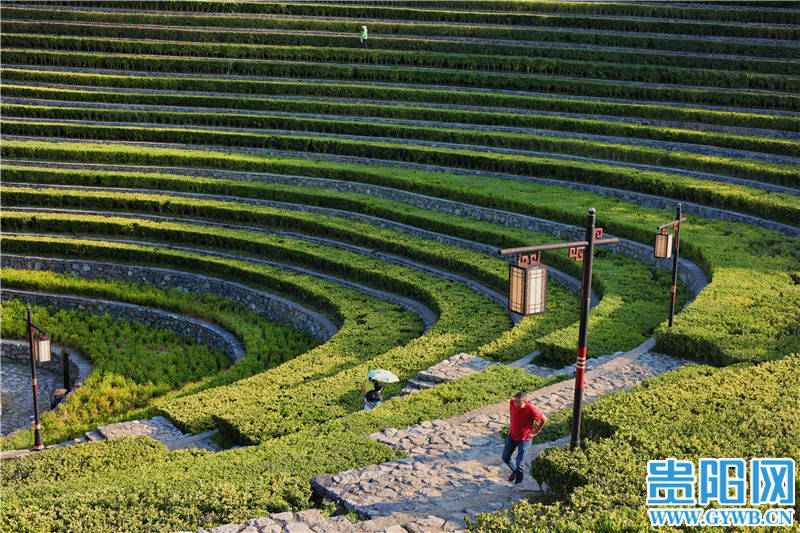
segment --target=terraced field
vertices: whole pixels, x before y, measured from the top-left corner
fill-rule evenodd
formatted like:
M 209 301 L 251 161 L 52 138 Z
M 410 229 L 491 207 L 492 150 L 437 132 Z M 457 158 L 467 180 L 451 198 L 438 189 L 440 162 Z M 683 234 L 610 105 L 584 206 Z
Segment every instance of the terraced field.
M 2 2 L 1 104 L 3 288 L 130 302 L 211 322 L 241 338 L 246 356 L 232 365 L 206 347 L 186 347 L 159 329 L 124 334 L 170 355 L 158 358 L 124 342 L 94 343 L 101 319 L 35 309 L 56 340 L 94 355 L 113 349 L 115 357 L 96 361 L 94 377 L 57 412 L 43 416 L 46 445 L 72 439 L 101 424 L 163 414 L 186 433 L 218 429 L 225 452 L 171 451 L 145 438 L 64 447 L 2 463 L 2 528 L 9 531 L 171 531 L 201 528 L 327 505 L 311 497 L 310 478 L 396 459 L 404 455 L 367 435 L 456 415 L 556 382 L 507 365 L 387 402 L 375 411 L 361 412 L 360 387 L 366 370 L 382 366 L 401 378 L 384 392 L 393 397 L 419 372 L 462 351 L 505 364 L 533 354 L 533 364 L 560 368 L 575 360 L 581 265 L 560 252 L 544 253 L 550 274 L 547 314 L 522 318 L 506 311 L 507 264 L 496 249 L 582 239 L 587 207 L 597 209 L 599 226 L 621 243 L 596 253 L 588 357 L 627 352 L 655 335 L 655 351 L 697 363 L 593 402 L 584 416 L 584 448 L 573 453 L 555 446 L 536 458 L 533 468 L 549 493 L 470 522 L 472 531 L 611 531 L 646 529 L 644 478 L 648 458 L 800 457 L 800 137 L 800 11 L 794 3 L 593 3 L 521 0 L 361 2 L 95 1 Z M 681 279 L 674 327 L 666 327 L 671 263 L 651 258 L 655 228 L 672 219 L 679 201 L 689 219 L 681 227 Z M 21 337 L 20 304 L 4 297 L 2 337 Z M 3 449 L 30 447 L 31 430 L 2 439 Z M 553 441 L 566 433 L 568 414 L 562 411 L 545 434 Z M 368 48 L 359 45 L 360 25 L 369 26 Z M 741 422 L 756 417 L 759 430 Z

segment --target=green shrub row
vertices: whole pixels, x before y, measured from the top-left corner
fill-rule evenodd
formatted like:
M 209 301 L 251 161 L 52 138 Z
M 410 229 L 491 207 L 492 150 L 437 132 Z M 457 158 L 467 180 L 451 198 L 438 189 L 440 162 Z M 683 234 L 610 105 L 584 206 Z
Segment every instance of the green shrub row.
M 282 437 L 261 445 L 215 454 L 197 450 L 183 450 L 170 453 L 162 445 L 143 437 L 59 448 L 7 462 L 2 470 L 3 504 L 2 525 L 5 530 L 30 533 L 48 530 L 64 530 L 80 532 L 135 531 L 169 531 L 205 528 L 227 523 L 241 523 L 255 516 L 266 516 L 281 511 L 306 509 L 311 505 L 309 479 L 317 474 L 337 472 L 399 458 L 399 453 L 365 437 L 369 433 L 391 427 L 399 428 L 437 417 L 444 418 L 510 397 L 518 390 L 534 390 L 551 382 L 515 369 L 500 367 L 412 395 L 395 399 L 370 412 L 354 413 L 338 420 L 331 420 L 311 430 Z
M 532 468 L 535 476 L 545 481 L 559 500 L 554 504 L 533 505 L 527 502 L 512 507 L 508 514 L 480 515 L 468 530 L 475 532 L 504 532 L 545 529 L 556 532 L 587 530 L 646 530 L 650 525 L 646 510 L 647 461 L 674 458 L 691 461 L 696 465 L 699 458 L 713 457 L 750 458 L 768 457 L 800 459 L 800 416 L 795 408 L 800 399 L 800 355 L 794 354 L 777 361 L 756 365 L 715 370 L 707 367 L 692 365 L 648 381 L 633 390 L 602 397 L 585 409 L 582 428 L 591 440 L 584 440 L 583 448 L 575 452 L 560 448 L 551 448 L 535 459 Z M 718 531 L 718 527 L 691 528 L 705 532 Z M 795 478 L 793 490 L 800 490 L 800 480 Z
M 660 349 L 677 356 L 721 364 L 744 361 L 757 361 L 800 350 L 800 341 L 791 328 L 800 321 L 800 286 L 792 276 L 800 255 L 798 241 L 774 232 L 743 224 L 697 218 L 688 213 L 690 220 L 682 226 L 681 255 L 697 263 L 711 279 L 711 283 L 686 310 L 677 317 L 673 328 L 658 329 Z M 1 147 L 3 158 L 12 158 L 167 166 L 177 166 L 306 175 L 376 184 L 483 206 L 511 211 L 579 226 L 585 225 L 585 206 L 594 206 L 599 214 L 598 224 L 611 234 L 650 244 L 657 226 L 672 219 L 674 212 L 627 205 L 620 200 L 585 192 L 492 178 L 335 163 L 266 156 L 144 147 L 67 143 L 23 142 L 8 140 Z M 718 323 L 720 313 L 729 318 L 731 326 Z M 740 324 L 744 316 L 749 320 L 747 329 Z
M 5 68 L 0 71 L 6 81 L 85 85 L 106 87 L 138 88 L 174 91 L 217 91 L 241 94 L 285 95 L 387 100 L 392 101 L 437 103 L 505 107 L 512 109 L 526 109 L 636 117 L 794 131 L 800 131 L 800 120 L 795 117 L 745 112 L 729 112 L 647 104 L 632 104 L 568 99 L 483 92 L 468 92 L 390 87 L 375 87 L 364 85 L 237 80 L 178 77 L 143 77 L 131 75 L 120 76 L 112 75 Z M 690 93 L 671 94 L 668 98 L 676 101 L 705 102 L 711 95 L 697 95 L 697 90 Z M 728 105 L 752 105 L 756 107 L 774 107 L 775 101 L 750 102 L 749 96 L 746 101 L 726 100 Z M 743 93 L 725 93 L 735 97 Z M 659 98 L 654 94 L 649 94 L 650 99 Z M 660 98 L 666 96 L 660 91 Z
M 39 182 L 68 181 L 73 184 L 140 188 L 155 185 L 173 190 L 196 190 L 214 194 L 232 194 L 344 209 L 365 213 L 501 247 L 523 246 L 527 244 L 551 242 L 554 237 L 445 215 L 438 215 L 400 203 L 358 194 L 310 190 L 301 187 L 275 186 L 250 182 L 243 183 L 192 177 L 104 173 L 88 173 L 20 167 L 4 167 L 6 181 L 12 181 L 20 175 L 30 178 L 37 177 Z M 669 272 L 645 266 L 624 256 L 597 252 L 604 259 L 594 265 L 598 280 L 593 289 L 604 298 L 591 317 L 592 342 L 588 353 L 589 357 L 630 349 L 645 340 L 657 324 L 663 320 L 664 288 L 669 286 Z M 559 367 L 574 359 L 574 348 L 577 337 L 577 324 L 574 320 L 575 299 L 551 290 L 548 311 L 542 320 L 557 320 L 549 334 L 539 321 L 519 325 L 480 350 L 480 355 L 493 359 L 514 360 L 537 349 L 541 351 L 539 362 Z M 6 205 L 76 206 L 72 200 L 78 196 L 80 207 L 130 209 L 118 195 L 103 195 L 113 199 L 113 204 L 102 202 L 101 197 L 90 193 L 39 193 L 16 195 L 17 189 L 4 187 Z M 150 211 L 208 217 L 212 210 L 182 211 L 179 205 L 183 199 L 160 199 Z M 569 258 L 554 254 L 546 259 L 548 263 L 579 277 L 581 273 Z M 337 237 L 353 242 L 361 242 L 361 237 L 322 226 L 303 230 Z M 503 265 L 496 288 L 504 293 L 506 271 Z M 423 253 L 410 248 L 400 253 L 419 259 Z M 679 306 L 689 298 L 682 284 L 678 296 Z M 521 350 L 520 340 L 526 336 L 530 339 L 527 351 Z M 227 220 L 238 218 L 239 214 L 220 215 Z M 536 327 L 525 336 L 521 330 L 527 327 Z M 466 257 L 466 263 L 478 261 Z M 380 243 L 369 241 L 372 247 Z M 573 322 L 568 328 L 561 325 Z
M 728 91 L 717 89 L 670 87 L 653 87 L 602 81 L 563 79 L 549 76 L 510 76 L 506 74 L 463 71 L 450 71 L 418 69 L 394 69 L 390 67 L 348 66 L 294 62 L 247 61 L 172 57 L 168 58 L 111 54 L 105 55 L 48 51 L 32 51 L 8 48 L 3 55 L 7 64 L 102 69 L 108 69 L 197 74 L 216 74 L 248 76 L 272 76 L 316 78 L 369 82 L 374 81 L 413 84 L 435 84 L 510 90 L 521 90 L 619 98 L 632 98 L 648 100 L 668 100 L 696 103 L 763 108 L 800 109 L 800 97 L 793 94 L 776 94 L 754 91 Z
M 663 33 L 637 35 L 631 34 L 584 31 L 572 31 L 563 28 L 550 30 L 542 27 L 493 27 L 464 25 L 391 22 L 377 20 L 370 22 L 371 45 L 380 46 L 381 35 L 455 36 L 476 38 L 556 42 L 648 49 L 750 56 L 769 58 L 800 58 L 800 47 L 794 45 L 693 39 L 687 39 Z M 351 33 L 355 41 L 358 33 L 358 23 L 347 21 L 294 18 L 266 18 L 228 15 L 223 17 L 204 15 L 166 13 L 162 14 L 52 10 L 8 6 L 4 10 L 4 19 L 8 22 L 17 19 L 44 21 L 75 21 L 113 24 L 156 25 L 174 27 L 182 26 L 191 27 L 248 28 L 340 32 Z M 225 33 L 198 31 L 194 40 L 203 41 L 226 39 Z M 255 39 L 253 32 L 248 38 Z
M 174 197 L 153 197 L 104 194 L 58 191 L 39 191 L 32 194 L 4 187 L 3 192 L 7 205 L 38 205 L 122 210 L 198 217 L 219 221 L 245 221 L 266 228 L 289 228 L 386 250 L 453 271 L 461 271 L 471 277 L 486 280 L 501 293 L 507 291 L 507 267 L 504 261 L 465 250 L 443 246 L 383 230 L 366 224 L 312 215 L 220 203 L 196 202 Z M 623 302 L 643 314 L 626 322 L 618 316 L 612 321 L 606 322 L 601 318 L 592 321 L 592 330 L 603 331 L 597 337 L 605 340 L 594 344 L 590 356 L 596 356 L 634 346 L 646 338 L 663 318 L 657 311 L 660 306 L 652 300 L 660 292 L 657 285 L 649 289 L 627 286 L 631 279 L 661 279 L 661 285 L 666 286 L 666 273 L 640 267 L 628 259 L 623 259 L 615 266 L 629 275 L 616 276 L 611 282 L 609 294 L 616 295 L 614 309 Z M 547 317 L 529 321 L 520 329 L 509 330 L 480 351 L 485 357 L 514 360 L 538 349 L 538 338 L 566 327 L 575 321 L 575 296 L 557 288 L 550 292 L 551 308 Z M 58 232 L 63 217 L 57 217 L 49 222 L 37 215 L 31 219 L 23 215 L 23 221 L 12 211 L 5 220 L 7 227 L 37 231 Z M 576 333 L 572 338 L 563 335 L 563 345 L 553 345 L 552 349 L 564 353 L 572 353 L 577 337 Z M 159 239 L 160 229 L 156 223 L 134 222 L 137 231 L 143 225 L 159 229 L 133 235 Z M 270 257 L 283 257 L 262 240 L 254 239 L 256 248 L 269 252 Z M 197 238 L 183 237 L 173 229 L 168 240 L 178 242 L 197 241 Z M 608 287 L 605 280 L 594 289 L 600 294 Z M 83 222 L 83 217 L 68 217 L 68 227 L 74 228 L 73 219 Z M 97 232 L 94 226 L 84 224 L 81 231 Z M 105 223 L 99 230 L 104 234 L 114 234 Z M 227 247 L 235 246 L 240 240 L 232 238 Z M 297 259 L 297 252 L 289 252 L 289 259 Z M 358 271 L 354 266 L 348 273 L 352 276 Z M 392 287 L 391 282 L 383 282 L 384 286 Z
M 732 8 L 726 5 L 724 10 L 717 7 L 700 7 L 672 6 L 668 4 L 655 4 L 643 5 L 634 3 L 529 1 L 487 0 L 405 0 L 401 5 L 405 8 L 424 8 L 432 10 L 485 11 L 506 11 L 527 14 L 535 13 L 585 15 L 610 15 L 622 17 L 630 17 L 663 18 L 717 22 L 724 21 L 738 22 L 788 24 L 800 21 L 796 13 L 791 10 L 759 9 L 753 10 Z M 274 13 L 285 14 L 297 5 L 282 7 L 266 7 L 250 2 L 193 2 L 175 3 L 171 2 L 161 2 L 160 8 L 175 11 L 233 13 Z M 372 0 L 367 4 L 371 7 L 396 7 L 398 3 L 391 0 Z M 788 2 L 757 2 L 756 5 L 768 8 L 787 8 Z M 100 7 L 97 2 L 82 1 L 76 3 L 88 7 Z M 117 7 L 117 2 L 104 2 L 106 7 Z M 132 2 L 128 2 L 129 8 L 140 7 Z M 746 1 L 736 5 L 747 5 Z M 58 2 L 42 2 L 48 4 Z
M 210 416 L 213 411 L 228 407 L 224 400 L 216 401 L 219 392 L 235 387 L 248 396 L 279 394 L 287 395 L 296 387 L 348 371 L 355 366 L 364 364 L 399 346 L 406 346 L 416 336 L 424 346 L 431 342 L 437 347 L 431 357 L 441 356 L 440 350 L 457 350 L 465 339 L 463 335 L 453 336 L 445 330 L 441 320 L 432 326 L 424 337 L 418 337 L 422 332 L 420 321 L 411 313 L 400 310 L 397 306 L 377 301 L 349 290 L 328 283 L 261 265 L 151 246 L 66 238 L 16 236 L 4 238 L 4 245 L 12 252 L 31 254 L 36 253 L 86 258 L 107 258 L 112 252 L 117 262 L 149 263 L 184 270 L 201 270 L 261 287 L 278 287 L 285 291 L 296 288 L 298 294 L 304 293 L 317 298 L 332 299 L 343 319 L 339 333 L 328 342 L 266 372 L 270 382 L 256 391 L 242 388 L 243 380 L 231 383 L 220 380 L 164 397 L 158 404 L 159 409 L 170 412 L 174 421 L 185 430 L 199 432 L 214 427 Z M 464 313 L 475 312 L 486 324 L 473 330 L 473 335 L 489 335 L 493 328 L 502 328 L 503 314 L 464 289 L 453 287 L 448 295 L 433 295 L 445 309 L 450 321 L 464 319 Z M 390 369 L 414 363 L 406 353 L 406 359 L 391 364 Z M 446 300 L 450 298 L 462 298 L 463 310 Z M 343 402 L 341 406 L 345 411 L 356 406 Z M 456 317 L 450 312 L 455 309 Z
M 176 289 L 166 289 L 139 283 L 80 278 L 69 274 L 58 274 L 46 271 L 25 271 L 6 268 L 2 270 L 4 286 L 18 289 L 78 295 L 131 303 L 148 307 L 167 310 L 213 322 L 233 333 L 243 342 L 246 356 L 224 372 L 213 377 L 213 384 L 230 383 L 268 368 L 277 366 L 318 345 L 307 333 L 270 321 L 232 301 L 210 293 L 199 296 Z
M 431 244 L 427 242 L 414 245 L 414 240 L 397 236 L 370 226 L 344 221 L 350 232 L 342 232 L 335 223 L 326 223 L 314 215 L 312 224 L 294 221 L 291 213 L 281 220 L 280 215 L 264 216 L 275 211 L 242 206 L 231 207 L 217 202 L 193 201 L 180 198 L 106 193 L 90 193 L 78 191 L 21 190 L 4 186 L 3 193 L 7 205 L 24 205 L 133 210 L 215 219 L 247 221 L 261 226 L 301 228 L 301 231 L 328 236 L 335 235 L 338 239 L 390 249 L 412 258 L 445 267 L 450 271 L 462 271 L 474 278 L 485 279 L 502 293 L 506 288 L 507 269 L 504 262 L 496 269 L 490 269 L 486 256 L 470 252 L 459 254 L 445 249 L 442 254 L 450 260 L 446 263 L 429 250 Z M 669 283 L 668 271 L 632 266 L 630 259 L 612 255 L 608 256 L 611 264 L 597 270 L 599 276 L 605 276 L 597 291 L 604 296 L 604 303 L 596 308 L 589 324 L 593 340 L 587 356 L 593 357 L 633 347 L 644 341 L 663 318 L 664 300 L 660 299 Z M 531 338 L 541 352 L 540 361 L 559 368 L 573 359 L 578 325 L 563 306 L 562 324 L 573 323 L 570 327 L 552 330 L 549 334 L 537 323 L 538 334 Z M 500 350 L 510 340 L 498 339 L 491 347 Z M 679 305 L 687 300 L 687 294 L 683 289 L 679 295 Z M 514 332 L 510 339 L 515 345 L 520 332 Z M 363 241 L 370 231 L 369 242 Z M 606 257 L 599 251 L 597 257 Z M 492 353 L 488 346 L 484 351 Z
M 206 96 L 186 94 L 160 94 L 73 90 L 23 86 L 19 85 L 3 85 L 4 95 L 12 97 L 73 101 L 166 106 L 190 106 L 214 108 L 300 113 L 328 114 L 349 116 L 436 121 L 457 123 L 497 125 L 509 127 L 535 128 L 657 140 L 690 143 L 790 156 L 800 155 L 800 143 L 791 139 L 768 138 L 665 127 L 633 124 L 623 122 L 544 115 L 475 111 L 402 105 L 359 104 L 319 101 L 237 97 L 233 96 Z
M 29 206 L 152 213 L 161 215 L 248 225 L 275 230 L 322 236 L 328 239 L 348 242 L 404 256 L 479 280 L 501 291 L 506 288 L 507 265 L 503 260 L 473 251 L 440 244 L 355 221 L 301 211 L 293 211 L 264 206 L 254 206 L 232 202 L 140 194 L 18 188 L 4 186 L 2 190 L 5 205 Z M 277 247 L 285 246 L 289 238 L 264 235 L 244 237 L 248 232 L 236 231 L 229 236 L 231 240 L 224 244 L 221 236 L 214 238 L 217 229 L 206 227 L 200 232 L 210 231 L 208 236 L 191 237 L 190 225 L 182 224 L 186 234 L 176 226 L 164 235 L 173 234 L 177 241 L 198 243 L 205 242 L 206 246 L 233 247 L 236 242 L 241 241 L 239 249 L 267 255 L 276 260 L 284 259 L 301 264 L 323 266 L 299 250 L 280 252 Z M 400 292 L 412 298 L 419 295 L 404 283 L 402 277 L 390 278 L 378 282 L 378 286 Z M 376 283 L 377 279 L 365 273 L 358 276 L 360 268 L 343 263 L 334 269 L 337 274 L 347 273 L 348 277 Z M 142 237 L 155 236 L 149 232 L 137 233 L 145 226 L 167 228 L 164 224 L 155 224 L 142 220 L 136 222 L 132 234 Z M 72 229 L 96 231 L 113 236 L 112 226 L 83 227 L 79 224 Z M 131 221 L 123 223 L 118 219 L 114 225 L 129 226 Z M 244 244 L 249 238 L 253 244 Z M 14 224 L 9 217 L 7 224 Z
M 237 58 L 269 58 L 264 46 L 274 47 L 281 46 L 359 48 L 360 44 L 355 35 L 316 35 L 304 33 L 208 32 L 191 29 L 136 27 L 134 36 L 140 40 L 151 39 L 171 42 L 140 46 L 131 44 L 121 47 L 119 42 L 97 38 L 122 38 L 128 40 L 132 37 L 131 27 L 77 25 L 64 23 L 30 22 L 12 22 L 3 24 L 8 46 L 31 47 L 93 51 L 139 53 L 167 53 L 171 55 L 203 56 Z M 800 66 L 788 61 L 694 55 L 663 54 L 646 52 L 575 48 L 483 42 L 456 41 L 395 37 L 372 38 L 370 50 L 433 52 L 460 55 L 479 54 L 481 69 L 507 70 L 527 73 L 526 65 L 519 62 L 521 57 L 530 57 L 657 66 L 679 68 L 758 72 L 765 74 L 800 75 Z M 368 62 L 363 53 L 346 55 L 348 61 L 389 64 L 388 56 L 374 53 Z M 174 41 L 188 41 L 192 43 L 181 46 Z M 464 64 L 471 66 L 476 62 L 472 60 Z
M 595 15 L 608 15 L 625 17 L 672 18 L 670 19 L 725 21 L 788 24 L 795 22 L 800 24 L 800 19 L 795 11 L 788 10 L 775 11 L 770 9 L 748 10 L 737 9 L 726 6 L 724 10 L 717 7 L 701 7 L 675 6 L 667 4 L 648 4 L 600 2 L 581 2 L 510 0 L 436 0 L 432 1 L 422 0 L 403 0 L 403 7 L 470 10 L 483 10 L 521 12 L 561 13 Z M 370 0 L 371 5 L 387 6 L 396 5 L 393 0 Z M 227 2 L 218 6 L 219 9 L 240 10 L 228 6 Z M 777 7 L 789 7 L 787 2 L 779 2 Z M 758 5 L 768 7 L 769 2 L 759 2 Z
M 547 48 L 536 57 L 477 54 L 465 50 L 461 53 L 447 53 L 420 51 L 410 52 L 391 50 L 322 47 L 317 45 L 291 46 L 143 41 L 121 39 L 14 34 L 4 33 L 4 43 L 8 48 L 66 51 L 82 53 L 126 54 L 130 69 L 148 68 L 150 55 L 166 56 L 171 65 L 179 65 L 175 59 L 201 57 L 205 63 L 195 65 L 194 72 L 217 73 L 233 69 L 237 73 L 263 75 L 274 71 L 275 65 L 262 65 L 262 60 L 337 63 L 384 66 L 441 68 L 462 71 L 494 71 L 498 73 L 538 74 L 657 83 L 672 83 L 710 87 L 757 89 L 790 92 L 800 91 L 800 78 L 757 73 L 722 70 L 723 64 L 711 69 L 699 65 L 695 67 L 681 67 L 667 66 L 654 59 L 643 59 L 641 63 L 621 62 L 610 54 L 603 61 L 575 59 L 589 55 L 580 50 L 567 49 L 564 53 L 555 48 Z M 245 59 L 257 60 L 233 67 L 229 61 L 220 62 L 220 58 L 238 61 Z M 786 69 L 779 68 L 771 74 L 783 74 Z M 632 54 L 620 53 L 628 58 Z
M 33 307 L 34 322 L 49 333 L 53 341 L 74 348 L 92 360 L 93 370 L 81 387 L 77 388 L 59 410 L 42 412 L 41 420 L 45 442 L 52 443 L 79 436 L 101 424 L 129 418 L 132 413 L 139 414 L 151 406 L 155 398 L 219 372 L 231 363 L 219 350 L 196 344 L 193 339 L 183 338 L 171 330 L 155 329 L 125 320 L 76 311 L 62 311 Z M 2 338 L 25 339 L 26 302 L 5 300 L 2 307 Z M 3 448 L 33 446 L 32 429 L 3 440 Z M 4 276 L 9 272 L 3 269 L 4 284 L 8 283 Z M 46 403 L 47 399 L 41 398 L 39 402 Z
M 401 222 L 426 229 L 502 247 L 553 241 L 552 235 L 531 232 L 515 228 L 503 227 L 419 208 L 403 203 L 365 195 L 322 190 L 316 191 L 299 187 L 180 176 L 166 176 L 162 174 L 117 173 L 68 171 L 39 168 L 4 166 L 3 171 L 7 181 L 24 181 L 114 187 L 151 188 L 200 192 L 285 201 L 355 211 Z M 512 361 L 538 350 L 536 342 L 539 337 L 563 327 L 575 320 L 576 296 L 556 284 L 549 284 L 548 310 L 545 315 L 525 317 L 513 328 L 478 350 L 477 355 L 495 361 Z M 575 276 L 580 276 L 580 271 L 575 263 L 565 258 L 553 257 L 548 262 Z M 595 282 L 594 291 L 602 296 L 607 287 L 601 278 Z M 630 259 L 625 267 L 636 270 L 645 266 Z M 653 329 L 655 322 L 638 322 L 641 327 Z
M 331 265 L 337 262 L 348 262 L 351 279 L 360 277 L 358 271 L 371 268 L 377 272 L 374 276 L 390 280 L 402 279 L 402 284 L 412 288 L 426 298 L 439 313 L 439 319 L 424 336 L 411 340 L 384 353 L 366 357 L 327 351 L 330 342 L 311 351 L 324 359 L 332 359 L 326 365 L 337 367 L 335 371 L 317 374 L 312 369 L 296 366 L 297 357 L 288 363 L 230 385 L 202 391 L 194 395 L 172 399 L 159 404 L 159 408 L 181 427 L 197 432 L 219 424 L 211 420 L 236 418 L 237 424 L 225 424 L 220 429 L 237 442 L 248 443 L 262 442 L 276 436 L 310 428 L 330 419 L 361 409 L 360 387 L 369 368 L 388 368 L 401 378 L 401 383 L 388 386 L 385 395 L 390 396 L 399 392 L 403 382 L 420 370 L 461 351 L 469 351 L 494 339 L 510 327 L 510 320 L 502 309 L 460 285 L 347 253 L 317 246 L 317 270 L 331 270 Z M 67 225 L 74 231 L 80 225 L 101 224 L 101 217 L 72 216 L 68 224 L 66 218 L 41 213 L 18 218 L 11 214 L 4 221 L 9 228 L 21 229 L 14 219 L 29 227 L 35 225 L 46 231 Z M 228 237 L 225 248 L 233 251 L 242 248 L 235 239 Z M 250 234 L 246 237 L 267 252 L 263 245 L 264 237 Z M 94 248 L 91 242 L 78 240 L 73 244 L 82 248 Z M 152 225 L 143 220 L 134 222 L 142 229 Z M 299 263 L 299 246 L 294 245 L 291 250 Z M 142 237 L 145 232 L 135 231 L 133 236 Z M 396 281 L 394 289 L 398 293 L 402 289 Z M 136 254 L 135 246 L 129 252 Z
M 783 176 L 800 176 L 790 165 L 780 165 L 740 158 L 715 156 L 638 146 L 552 136 L 468 130 L 420 126 L 411 126 L 357 121 L 242 114 L 108 109 L 104 108 L 83 108 L 2 104 L 0 108 L 4 117 L 11 119 L 19 117 L 55 120 L 75 120 L 105 122 L 150 123 L 159 124 L 285 130 L 343 135 L 357 135 L 374 138 L 398 138 L 505 148 L 557 154 L 558 153 L 640 164 L 709 172 L 759 181 L 780 168 Z M 800 218 L 800 213 L 791 213 L 791 206 L 784 206 L 791 220 Z M 786 146 L 797 152 L 800 144 L 788 140 Z M 255 132 L 235 132 L 241 135 L 263 135 Z
M 444 22 L 579 28 L 628 32 L 640 32 L 743 37 L 767 39 L 800 40 L 800 29 L 788 26 L 749 26 L 712 22 L 702 23 L 662 20 L 642 20 L 622 18 L 601 18 L 561 15 L 543 15 L 528 13 L 474 12 L 349 5 L 240 3 L 231 6 L 226 2 L 169 1 L 148 3 L 148 9 L 156 10 L 196 12 L 223 12 L 273 14 L 296 16 L 343 17 L 362 19 L 380 19 L 438 21 Z M 141 3 L 133 1 L 113 1 L 87 4 L 92 7 L 106 6 L 121 9 L 141 9 Z
M 509 173 L 525 176 L 541 176 L 631 190 L 725 207 L 737 211 L 789 223 L 797 220 L 796 210 L 792 195 L 773 193 L 740 185 L 709 181 L 661 172 L 646 171 L 605 164 L 516 155 L 409 145 L 290 135 L 272 135 L 186 129 L 173 129 L 149 127 L 80 125 L 56 123 L 17 122 L 3 119 L 2 126 L 7 134 L 70 138 L 80 138 L 154 142 L 242 146 L 306 152 L 312 154 L 332 154 L 393 160 Z M 744 160 L 742 164 L 749 175 L 761 170 L 761 180 L 793 186 L 798 182 L 794 167 L 762 164 Z

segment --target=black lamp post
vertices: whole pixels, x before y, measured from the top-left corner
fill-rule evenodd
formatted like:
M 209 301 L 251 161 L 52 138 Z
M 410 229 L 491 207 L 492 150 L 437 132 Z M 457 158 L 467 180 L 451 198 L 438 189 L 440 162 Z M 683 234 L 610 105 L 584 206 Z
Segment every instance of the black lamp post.
M 45 362 L 50 361 L 50 339 L 48 334 L 32 322 L 32 316 L 31 307 L 27 306 L 27 322 L 29 334 L 30 354 L 33 388 L 34 426 L 34 443 L 33 450 L 41 452 L 44 448 L 39 417 L 38 400 L 38 385 L 36 373 L 36 361 Z
M 680 228 L 681 222 L 686 220 L 682 215 L 682 206 L 679 202 L 676 212 L 676 220 L 662 225 L 658 227 L 659 231 L 656 235 L 654 250 L 654 257 L 659 258 L 673 258 L 672 282 L 670 297 L 669 316 L 669 327 L 673 326 L 674 312 L 676 297 L 679 250 Z M 674 246 L 674 255 L 672 252 L 672 235 L 668 232 L 671 225 L 675 231 Z
M 586 240 L 559 244 L 550 244 L 498 250 L 499 256 L 518 255 L 518 264 L 525 263 L 539 262 L 541 251 L 569 248 L 569 257 L 584 262 L 582 282 L 580 323 L 577 353 L 571 446 L 572 451 L 580 444 L 580 430 L 584 383 L 589 314 L 591 302 L 591 288 L 594 247 L 598 245 L 614 244 L 619 242 L 619 238 L 602 238 L 603 232 L 602 228 L 595 228 L 596 218 L 595 208 L 588 209 L 586 228 Z M 517 312 L 520 308 L 527 311 L 527 306 L 512 306 L 512 296 L 518 301 L 527 302 L 531 298 L 530 294 L 540 295 L 541 305 L 538 312 L 525 312 L 519 314 L 536 314 L 544 312 L 545 291 L 546 285 L 516 281 L 510 275 L 509 286 L 509 310 Z M 524 254 L 534 254 L 531 259 L 519 259 Z

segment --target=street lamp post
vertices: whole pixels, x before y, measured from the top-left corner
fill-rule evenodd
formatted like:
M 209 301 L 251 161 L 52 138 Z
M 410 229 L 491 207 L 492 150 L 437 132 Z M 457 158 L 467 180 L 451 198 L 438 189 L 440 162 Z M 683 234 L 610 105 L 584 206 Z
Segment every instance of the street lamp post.
M 39 417 L 38 400 L 38 383 L 36 373 L 36 361 L 42 362 L 46 362 L 50 360 L 50 339 L 47 333 L 32 322 L 32 316 L 31 307 L 27 306 L 27 323 L 29 335 L 30 354 L 33 388 L 34 428 L 34 443 L 33 450 L 41 452 L 44 448 Z M 39 337 L 35 339 L 35 333 Z
M 681 222 L 686 220 L 682 215 L 682 205 L 679 203 L 676 210 L 676 220 L 669 222 L 658 227 L 659 231 L 656 235 L 656 240 L 654 250 L 654 257 L 659 258 L 668 258 L 672 256 L 673 260 L 672 279 L 672 283 L 670 296 L 669 317 L 669 327 L 673 326 L 674 311 L 676 298 L 679 251 L 680 229 Z M 674 255 L 672 252 L 672 237 L 669 233 L 669 226 L 672 226 L 675 232 L 674 245 Z
M 503 256 L 512 255 L 535 254 L 536 261 L 539 261 L 541 252 L 546 250 L 569 249 L 569 257 L 584 263 L 582 280 L 580 321 L 575 378 L 575 388 L 573 408 L 573 418 L 571 442 L 571 450 L 580 445 L 580 429 L 584 382 L 588 328 L 588 319 L 590 311 L 592 271 L 594 248 L 598 245 L 614 244 L 619 242 L 619 238 L 602 238 L 603 232 L 602 228 L 596 228 L 596 213 L 594 208 L 589 208 L 586 225 L 586 240 L 559 244 L 550 244 L 498 250 L 498 255 Z M 510 278 L 510 297 L 515 286 Z

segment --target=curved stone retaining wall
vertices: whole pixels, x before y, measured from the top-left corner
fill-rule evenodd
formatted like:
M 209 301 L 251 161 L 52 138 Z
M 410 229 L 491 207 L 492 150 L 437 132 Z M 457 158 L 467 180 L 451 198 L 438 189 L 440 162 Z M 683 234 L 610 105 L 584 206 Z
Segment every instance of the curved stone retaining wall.
M 193 338 L 197 343 L 220 349 L 234 364 L 245 356 L 244 346 L 236 336 L 217 325 L 165 311 L 127 303 L 65 295 L 16 290 L 3 288 L 0 292 L 3 301 L 14 299 L 37 306 L 51 306 L 57 310 L 80 311 L 101 315 L 107 314 L 115 318 L 121 318 L 153 328 L 169 329 L 184 337 Z
M 51 349 L 52 357 L 51 361 L 44 363 L 37 363 L 37 366 L 42 366 L 52 370 L 61 372 L 63 363 L 62 358 L 65 352 L 68 358 L 68 362 L 70 385 L 70 391 L 82 385 L 91 372 L 92 368 L 91 362 L 73 350 L 70 350 L 51 344 Z M 26 362 L 30 362 L 30 349 L 28 341 L 2 339 L 0 342 L 0 358 Z
M 29 257 L 9 254 L 3 256 L 3 266 L 23 270 L 44 270 L 60 273 L 69 274 L 88 279 L 98 278 L 139 283 L 161 287 L 178 289 L 187 292 L 198 294 L 212 293 L 234 301 L 270 320 L 305 332 L 318 341 L 325 342 L 339 331 L 334 323 L 323 315 L 285 298 L 238 283 L 192 273 L 160 268 L 98 262 L 94 261 L 36 257 Z

